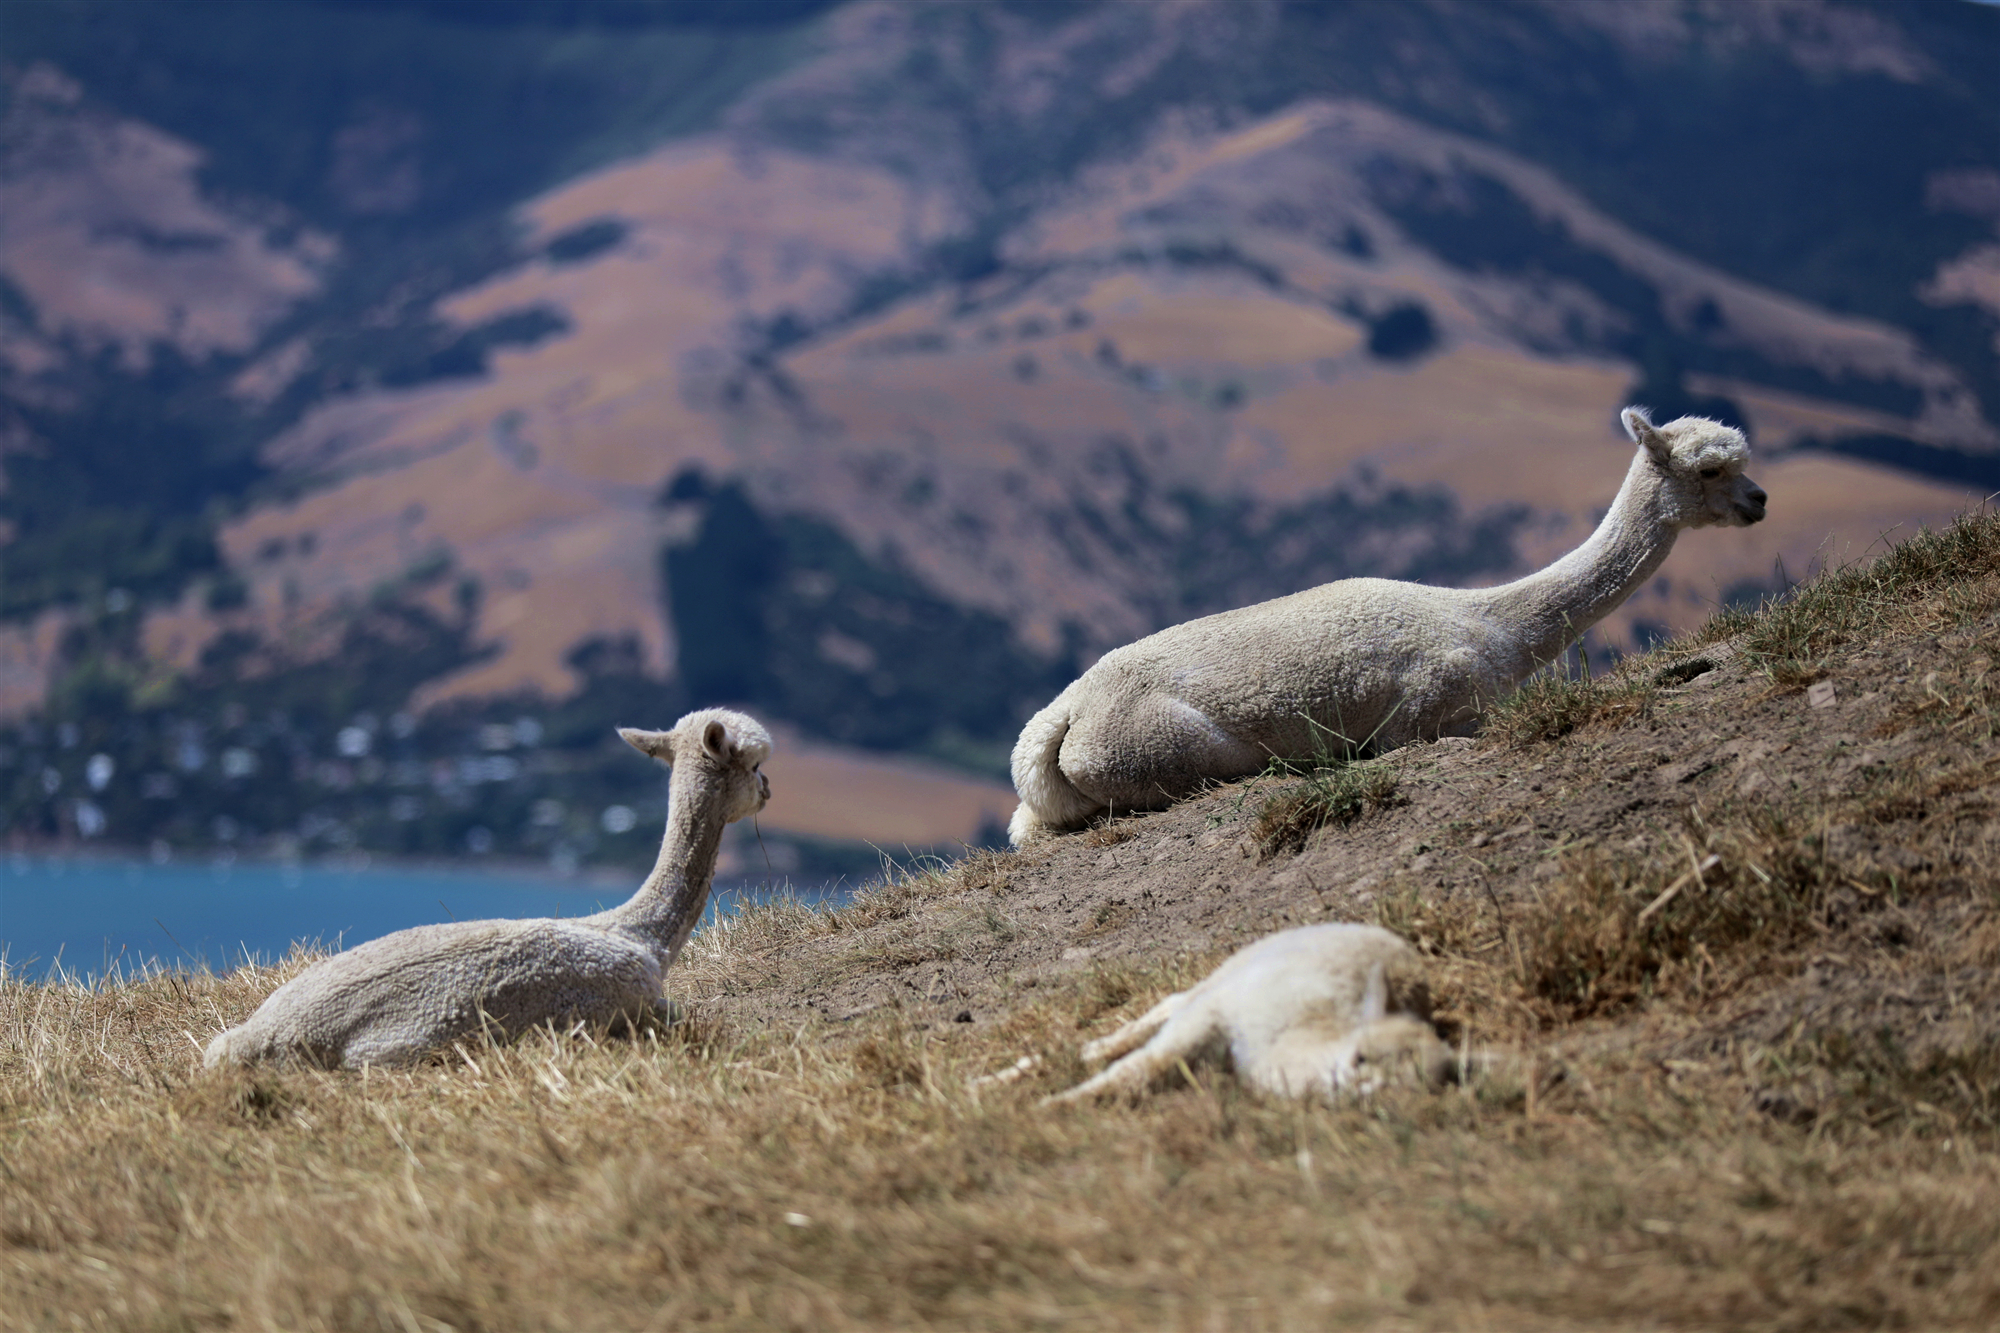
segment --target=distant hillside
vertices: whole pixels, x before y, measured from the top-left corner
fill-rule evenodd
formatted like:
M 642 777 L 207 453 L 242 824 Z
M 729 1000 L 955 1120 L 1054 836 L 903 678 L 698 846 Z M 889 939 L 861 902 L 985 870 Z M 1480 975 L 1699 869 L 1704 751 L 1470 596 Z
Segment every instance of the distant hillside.
M 2000 486 L 2000 11 L 1956 1 L 1930 4 L 655 4 L 585 3 L 262 5 L 19 4 L 1 38 L 0 208 L 0 709 L 54 728 L 86 706 L 111 737 L 221 730 L 229 702 L 268 696 L 299 753 L 326 760 L 359 712 L 433 718 L 443 762 L 485 725 L 532 715 L 581 772 L 611 716 L 731 697 L 827 743 L 948 763 L 991 782 L 1017 721 L 1095 653 L 1167 622 L 1354 573 L 1461 582 L 1505 578 L 1578 540 L 1625 464 L 1611 416 L 1626 400 L 1732 418 L 1754 432 L 1774 518 L 1749 533 L 1698 534 L 1596 640 L 1600 651 L 1636 646 Z M 444 788 L 418 786 L 403 835 L 415 847 L 458 845 Z M 25 772 L 15 826 L 74 829 L 74 809 Z M 390 798 L 363 782 L 326 819 L 365 842 Z M 325 794 L 311 777 L 245 826 L 292 830 Z M 128 815 L 110 836 L 206 838 Z

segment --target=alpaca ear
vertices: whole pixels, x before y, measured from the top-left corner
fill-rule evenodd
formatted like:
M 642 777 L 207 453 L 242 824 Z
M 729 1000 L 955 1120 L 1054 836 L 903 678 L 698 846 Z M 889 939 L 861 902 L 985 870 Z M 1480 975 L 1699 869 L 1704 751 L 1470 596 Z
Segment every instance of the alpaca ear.
M 674 762 L 672 733 L 631 728 L 618 728 L 618 735 L 634 748 L 649 756 L 670 764 Z
M 1655 461 L 1664 465 L 1671 460 L 1671 449 L 1664 437 L 1656 430 L 1651 422 L 1647 409 L 1636 405 L 1626 407 L 1621 413 L 1621 420 L 1628 434 L 1633 441 L 1645 447 Z
M 721 720 L 710 720 L 703 729 L 702 744 L 704 751 L 713 759 L 723 761 L 732 756 L 736 747 L 733 744 L 727 727 Z
M 1364 989 L 1360 1019 L 1362 1023 L 1374 1022 L 1385 1017 L 1387 1010 L 1387 995 L 1385 971 L 1382 963 L 1378 962 L 1371 967 Z

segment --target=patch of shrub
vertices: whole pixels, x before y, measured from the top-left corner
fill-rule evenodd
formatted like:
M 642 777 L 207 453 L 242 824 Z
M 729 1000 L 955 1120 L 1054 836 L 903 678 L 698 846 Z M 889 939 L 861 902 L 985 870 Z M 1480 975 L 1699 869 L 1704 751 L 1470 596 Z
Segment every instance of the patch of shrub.
M 1254 824 L 1254 834 L 1266 855 L 1303 848 L 1315 833 L 1329 824 L 1349 824 L 1369 811 L 1405 803 L 1395 771 L 1385 763 L 1365 761 L 1337 761 L 1308 773 L 1303 781 L 1283 789 L 1265 801 Z
M 1802 835 L 1774 810 L 1762 809 L 1719 831 L 1694 818 L 1681 837 L 1685 856 L 1630 857 L 1591 851 L 1574 856 L 1513 929 L 1520 985 L 1550 1018 L 1566 1021 L 1618 1012 L 1651 995 L 1669 991 L 1702 994 L 1724 989 L 1767 953 L 1794 944 L 1810 932 L 1851 870 L 1828 860 L 1816 836 Z
M 1405 302 L 1394 306 L 1370 321 L 1369 353 L 1377 358 L 1395 361 L 1415 359 L 1432 349 L 1437 343 L 1436 327 L 1427 308 L 1415 302 Z

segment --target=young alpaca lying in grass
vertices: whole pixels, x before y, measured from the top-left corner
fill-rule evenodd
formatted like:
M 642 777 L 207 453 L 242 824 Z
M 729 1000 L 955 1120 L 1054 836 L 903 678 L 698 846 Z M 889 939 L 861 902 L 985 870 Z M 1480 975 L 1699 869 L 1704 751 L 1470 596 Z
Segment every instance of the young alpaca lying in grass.
M 1480 711 L 1553 659 L 1653 575 L 1684 528 L 1759 523 L 1767 495 L 1743 473 L 1749 446 L 1739 430 L 1692 416 L 1655 429 L 1642 408 L 1628 407 L 1621 416 L 1638 449 L 1622 487 L 1600 526 L 1580 547 L 1534 575 L 1495 588 L 1459 590 L 1372 578 L 1348 579 L 1174 626 L 1106 654 L 1025 725 L 1012 754 L 1012 778 L 1021 800 L 1008 830 L 1016 847 L 1083 824 L 1099 811 L 1158 809 L 1213 781 L 1259 772 L 1272 757 L 1309 762 L 1328 746 L 1388 750 L 1419 738 L 1472 734 Z
M 207 1066 L 291 1057 L 330 1067 L 407 1062 L 457 1038 L 487 1029 L 509 1036 L 541 1024 L 630 1020 L 660 1002 L 662 978 L 704 913 L 724 825 L 762 810 L 771 792 L 760 767 L 772 749 L 766 729 L 743 714 L 713 708 L 687 715 L 669 732 L 620 729 L 623 740 L 672 766 L 668 820 L 656 866 L 634 896 L 619 908 L 577 919 L 502 919 L 421 926 L 393 933 L 320 961 L 273 992 L 246 1022 L 217 1036 L 205 1051 Z
M 1107 1093 L 1139 1093 L 1201 1059 L 1226 1053 L 1240 1081 L 1261 1094 L 1302 1098 L 1368 1094 L 1396 1078 L 1413 1078 L 1435 1088 L 1450 1079 L 1454 1057 L 1429 1024 L 1430 1004 L 1420 957 L 1402 938 L 1375 926 L 1338 923 L 1294 928 L 1270 935 L 1236 952 L 1193 988 L 1169 996 L 1141 1017 L 1083 1048 L 1086 1062 L 1114 1061 L 1107 1069 L 1044 1104 L 1075 1102 Z

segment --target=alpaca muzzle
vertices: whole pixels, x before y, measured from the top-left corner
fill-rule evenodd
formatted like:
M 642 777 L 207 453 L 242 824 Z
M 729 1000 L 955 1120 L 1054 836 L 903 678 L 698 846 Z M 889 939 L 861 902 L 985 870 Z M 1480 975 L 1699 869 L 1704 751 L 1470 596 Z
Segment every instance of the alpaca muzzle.
M 1733 508 L 1741 524 L 1746 526 L 1761 522 L 1766 516 L 1767 493 L 1753 484 L 1735 498 Z

